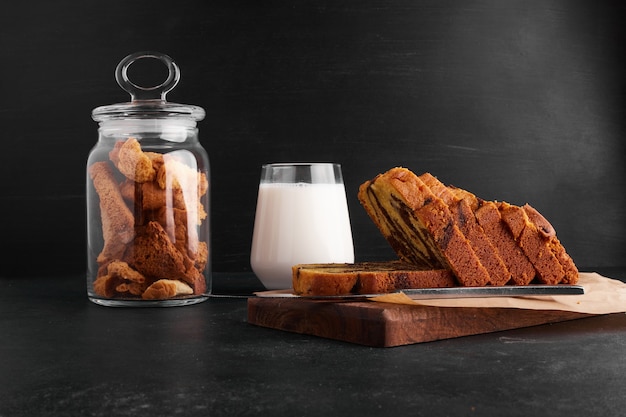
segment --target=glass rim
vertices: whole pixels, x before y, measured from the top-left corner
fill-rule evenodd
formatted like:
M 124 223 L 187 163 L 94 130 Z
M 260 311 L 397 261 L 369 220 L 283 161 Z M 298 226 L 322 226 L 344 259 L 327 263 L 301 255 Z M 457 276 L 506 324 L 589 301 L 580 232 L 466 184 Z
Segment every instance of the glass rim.
M 300 162 L 288 163 L 283 162 L 279 163 L 263 164 L 261 171 L 261 183 L 265 184 L 269 183 L 280 184 L 296 184 L 300 183 L 317 184 L 336 184 L 343 183 L 343 177 L 341 165 L 337 163 L 315 162 Z
M 341 163 L 327 162 L 278 162 L 276 163 L 266 163 L 261 166 L 264 167 L 280 167 L 301 166 L 341 166 Z

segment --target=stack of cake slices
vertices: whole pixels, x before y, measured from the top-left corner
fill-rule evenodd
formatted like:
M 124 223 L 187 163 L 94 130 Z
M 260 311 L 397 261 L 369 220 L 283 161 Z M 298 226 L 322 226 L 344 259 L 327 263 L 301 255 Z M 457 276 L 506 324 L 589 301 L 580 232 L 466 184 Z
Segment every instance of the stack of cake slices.
M 575 284 L 578 279 L 578 269 L 560 242 L 553 227 L 539 212 L 529 205 L 517 206 L 504 202 L 482 200 L 467 190 L 446 185 L 428 172 L 418 176 L 406 168 L 396 167 L 360 185 L 358 197 L 366 211 L 398 256 L 400 260 L 354 264 L 322 264 L 294 265 L 293 270 L 293 286 L 296 294 L 332 295 L 346 293 L 388 292 L 414 287 L 487 286 L 542 284 Z

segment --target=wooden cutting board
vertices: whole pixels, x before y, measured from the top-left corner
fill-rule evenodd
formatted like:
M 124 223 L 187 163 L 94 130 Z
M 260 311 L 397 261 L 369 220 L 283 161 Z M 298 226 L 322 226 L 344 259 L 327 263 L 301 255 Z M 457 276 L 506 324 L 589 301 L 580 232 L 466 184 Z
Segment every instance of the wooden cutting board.
M 413 306 L 366 301 L 348 302 L 256 297 L 248 299 L 248 322 L 255 325 L 281 330 L 333 339 L 375 347 L 390 347 L 500 331 L 558 322 L 594 316 L 589 314 L 562 311 L 528 310 L 508 308 L 478 308 Z

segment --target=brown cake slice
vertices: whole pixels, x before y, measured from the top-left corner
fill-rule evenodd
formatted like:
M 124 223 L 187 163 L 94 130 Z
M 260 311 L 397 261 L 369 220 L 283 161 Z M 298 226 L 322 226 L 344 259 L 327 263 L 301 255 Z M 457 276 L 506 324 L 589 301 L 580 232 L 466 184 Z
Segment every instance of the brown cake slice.
M 360 185 L 358 197 L 366 211 L 401 259 L 406 262 L 438 268 L 450 269 L 463 286 L 483 286 L 490 282 L 489 274 L 476 255 L 470 243 L 459 229 L 447 204 L 433 193 L 416 175 L 407 169 L 398 167 L 390 170 Z
M 171 241 L 167 233 L 157 221 L 150 221 L 139 230 L 133 244 L 127 251 L 125 255 L 125 261 L 135 269 L 146 277 L 157 278 L 177 279 L 188 283 L 193 289 L 196 295 L 206 292 L 206 282 L 204 277 L 195 266 L 193 261 L 187 256 L 179 251 Z
M 150 285 L 141 295 L 142 298 L 146 300 L 156 300 L 172 298 L 178 296 L 192 295 L 194 292 L 192 288 L 187 284 L 178 280 L 160 279 Z
M 542 234 L 523 208 L 504 202 L 498 204 L 502 219 L 512 234 L 518 244 L 533 264 L 537 272 L 537 279 L 544 284 L 554 285 L 560 283 L 565 276 L 565 272 L 560 262 L 551 249 L 548 241 Z
M 448 187 L 429 173 L 425 173 L 418 177 L 430 188 L 432 192 L 443 200 L 449 207 L 454 219 L 455 223 L 471 244 L 477 256 L 481 263 L 487 270 L 490 277 L 489 284 L 499 286 L 507 284 L 511 278 L 511 273 L 502 259 L 498 251 L 494 246 L 482 227 L 478 222 L 472 209 L 471 205 L 474 200 L 466 193 L 460 193 L 458 188 L 455 190 Z
M 526 255 L 522 251 L 502 220 L 496 203 L 492 201 L 487 201 L 479 198 L 469 191 L 449 185 L 448 189 L 454 193 L 457 197 L 466 200 L 474 212 L 475 217 L 508 269 L 511 275 L 511 279 L 508 284 L 521 285 L 527 285 L 535 278 L 536 272 L 534 267 Z
M 551 251 L 559 261 L 563 269 L 565 274 L 562 281 L 563 283 L 574 284 L 578 281 L 578 270 L 571 257 L 567 254 L 565 249 L 559 240 L 556 235 L 556 231 L 546 218 L 530 205 L 528 204 L 522 206 L 529 219 L 533 222 L 539 233 L 545 240 L 547 245 Z
M 528 285 L 535 278 L 536 272 L 534 267 L 517 243 L 502 220 L 497 206 L 495 202 L 481 200 L 477 208 L 474 213 L 477 220 L 491 241 L 510 271 L 512 283 L 516 285 Z
M 126 176 L 130 180 L 141 183 L 147 182 L 153 180 L 156 176 L 156 172 L 153 166 L 153 162 L 147 154 L 142 151 L 139 143 L 136 138 L 130 138 L 124 142 L 120 141 L 116 142 L 113 149 L 109 154 L 110 158 L 120 172 Z
M 366 294 L 387 293 L 410 288 L 428 288 L 451 287 L 456 285 L 456 281 L 452 273 L 445 269 L 432 269 L 428 267 L 419 267 L 399 261 L 388 261 L 386 262 L 367 262 L 348 264 L 335 263 L 329 264 L 300 264 L 292 267 L 294 293 L 301 295 L 314 295 L 318 296 L 331 295 Z
M 134 237 L 134 226 L 135 220 L 133 214 L 124 201 L 111 166 L 106 162 L 96 162 L 90 166 L 88 170 L 94 186 L 99 198 L 104 246 L 98 257 L 97 262 L 102 265 L 112 260 L 121 258 L 125 250 L 127 245 Z

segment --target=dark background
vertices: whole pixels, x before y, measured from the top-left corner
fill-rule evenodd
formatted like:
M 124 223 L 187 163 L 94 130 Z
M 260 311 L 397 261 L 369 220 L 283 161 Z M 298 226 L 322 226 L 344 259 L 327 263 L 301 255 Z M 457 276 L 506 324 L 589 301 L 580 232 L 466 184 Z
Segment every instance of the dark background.
M 85 269 L 85 161 L 97 138 L 97 124 L 90 119 L 93 107 L 129 100 L 113 79 L 115 66 L 127 54 L 141 50 L 157 50 L 171 55 L 181 68 L 182 80 L 168 96 L 170 101 L 202 106 L 208 117 L 199 125 L 201 140 L 212 162 L 213 270 L 218 271 L 248 271 L 250 246 L 261 163 L 293 161 L 334 161 L 342 164 L 350 206 L 357 260 L 389 259 L 393 254 L 356 199 L 358 184 L 398 164 L 420 173 L 429 171 L 444 181 L 471 190 L 480 197 L 534 205 L 553 223 L 564 245 L 579 267 L 624 266 L 626 257 L 625 81 L 625 9 L 621 1 L 466 1 L 462 0 L 358 1 L 61 1 L 17 2 L 0 14 L 0 127 L 3 141 L 0 156 L 1 200 L 2 276 L 72 274 Z

